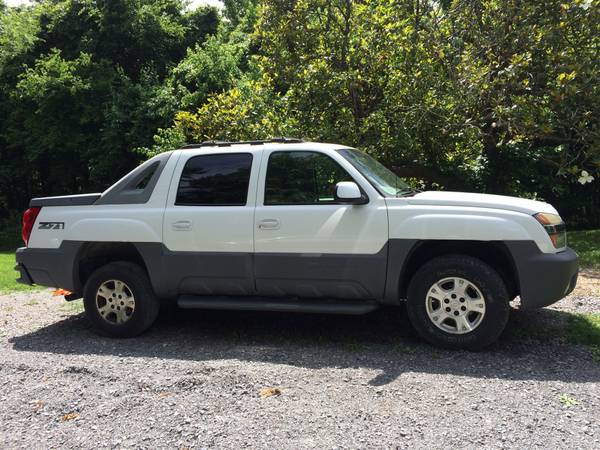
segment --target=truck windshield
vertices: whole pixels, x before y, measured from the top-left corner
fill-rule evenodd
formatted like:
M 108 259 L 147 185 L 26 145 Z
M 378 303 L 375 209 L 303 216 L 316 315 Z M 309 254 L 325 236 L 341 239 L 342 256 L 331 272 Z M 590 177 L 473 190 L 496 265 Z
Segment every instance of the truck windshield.
M 358 150 L 348 148 L 337 151 L 346 159 L 383 195 L 389 197 L 395 197 L 411 195 L 419 191 L 412 188 L 396 175 L 382 164 L 368 154 Z

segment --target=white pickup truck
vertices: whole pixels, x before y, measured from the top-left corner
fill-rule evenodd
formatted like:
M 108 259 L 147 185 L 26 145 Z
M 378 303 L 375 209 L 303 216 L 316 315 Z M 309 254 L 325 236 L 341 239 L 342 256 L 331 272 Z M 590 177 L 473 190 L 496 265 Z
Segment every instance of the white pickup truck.
M 406 305 L 409 318 L 419 334 L 432 344 L 450 348 L 479 349 L 495 341 L 508 323 L 509 302 L 519 294 L 522 308 L 539 308 L 557 301 L 572 291 L 578 278 L 577 254 L 566 246 L 566 227 L 555 209 L 547 203 L 511 197 L 455 192 L 418 192 L 370 156 L 346 146 L 279 138 L 266 141 L 230 142 L 206 142 L 158 155 L 139 166 L 103 193 L 33 199 L 23 218 L 23 236 L 26 246 L 17 250 L 16 259 L 21 282 L 61 288 L 69 291 L 66 300 L 83 297 L 86 314 L 99 333 L 126 338 L 141 333 L 153 323 L 159 311 L 160 300 L 173 301 L 183 308 L 289 311 L 353 314 L 366 313 L 384 305 Z

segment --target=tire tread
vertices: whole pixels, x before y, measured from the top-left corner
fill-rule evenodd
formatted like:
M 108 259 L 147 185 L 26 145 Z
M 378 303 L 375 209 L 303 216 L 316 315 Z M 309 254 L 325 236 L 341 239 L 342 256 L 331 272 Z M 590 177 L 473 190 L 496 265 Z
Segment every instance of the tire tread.
M 84 305 L 86 315 L 98 333 L 110 337 L 133 337 L 140 334 L 150 327 L 158 315 L 160 307 L 160 303 L 153 291 L 149 278 L 144 269 L 134 263 L 126 261 L 117 261 L 106 264 L 95 271 L 88 279 L 84 288 Z M 100 283 L 104 280 L 121 277 L 135 292 L 136 305 L 135 316 L 122 325 L 112 325 L 106 322 L 97 312 L 95 304 L 95 293 Z
M 430 343 L 436 346 L 451 349 L 480 350 L 496 341 L 504 329 L 508 321 L 510 308 L 508 292 L 504 282 L 499 273 L 486 263 L 474 257 L 458 254 L 451 254 L 434 258 L 419 268 L 411 280 L 409 285 L 407 299 L 407 307 L 408 315 L 412 325 L 420 336 Z M 482 292 L 486 300 L 486 314 L 481 324 L 472 332 L 465 334 L 454 334 L 446 333 L 431 322 L 426 312 L 424 299 L 430 286 L 436 281 L 447 276 L 461 276 L 475 283 Z

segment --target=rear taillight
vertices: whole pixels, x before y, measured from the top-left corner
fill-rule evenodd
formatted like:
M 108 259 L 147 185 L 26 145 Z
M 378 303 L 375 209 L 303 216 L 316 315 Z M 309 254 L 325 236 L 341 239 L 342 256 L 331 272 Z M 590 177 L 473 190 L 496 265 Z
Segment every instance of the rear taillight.
M 41 210 L 41 207 L 31 207 L 24 212 L 22 220 L 22 239 L 27 247 L 29 241 L 32 230 L 38 215 Z

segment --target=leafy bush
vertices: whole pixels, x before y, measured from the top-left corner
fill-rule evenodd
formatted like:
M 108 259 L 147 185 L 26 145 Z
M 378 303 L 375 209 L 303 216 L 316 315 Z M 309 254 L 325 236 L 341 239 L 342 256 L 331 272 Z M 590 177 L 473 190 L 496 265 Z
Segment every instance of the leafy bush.
M 20 210 L 31 196 L 82 192 L 103 189 L 146 156 L 177 147 L 187 140 L 252 138 L 287 135 L 346 144 L 365 149 L 400 174 L 425 188 L 480 191 L 546 200 L 557 206 L 572 228 L 600 227 L 600 61 L 596 55 L 600 42 L 600 5 L 597 0 L 523 2 L 509 1 L 464 2 L 307 0 L 302 2 L 263 0 L 226 0 L 222 11 L 212 8 L 185 9 L 182 0 L 115 0 L 111 2 L 46 0 L 23 8 L 0 7 L 0 206 Z

